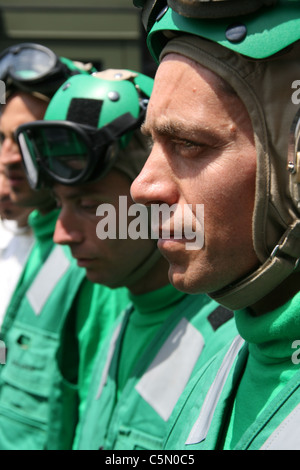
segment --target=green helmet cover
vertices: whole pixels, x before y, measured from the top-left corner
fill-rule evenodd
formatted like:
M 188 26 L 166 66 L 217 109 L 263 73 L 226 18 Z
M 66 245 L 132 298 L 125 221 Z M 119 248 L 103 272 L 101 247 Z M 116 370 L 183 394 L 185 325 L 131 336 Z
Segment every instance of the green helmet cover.
M 270 8 L 265 7 L 252 14 L 228 18 L 216 19 L 200 19 L 184 17 L 168 7 L 159 15 L 148 36 L 148 47 L 154 59 L 158 62 L 160 53 L 172 35 L 183 33 L 192 34 L 215 42 L 233 51 L 255 59 L 261 59 L 272 56 L 300 39 L 300 0 L 280 0 L 277 5 Z
M 57 92 L 51 101 L 47 109 L 44 120 L 49 121 L 59 120 L 77 122 L 78 124 L 89 125 L 99 129 L 110 123 L 121 116 L 127 113 L 131 113 L 134 118 L 138 119 L 141 109 L 141 101 L 150 97 L 153 86 L 153 79 L 145 75 L 128 70 L 115 70 L 113 69 L 92 75 L 76 75 L 70 78 Z M 93 109 L 93 103 L 98 103 L 101 102 L 101 108 L 96 117 Z M 130 136 L 126 135 L 120 139 L 123 146 L 127 145 Z
M 86 75 L 97 72 L 97 69 L 94 67 L 92 63 L 85 64 L 81 62 L 75 61 L 72 60 L 64 57 L 59 57 L 60 61 L 68 68 L 70 72 L 75 72 L 81 74 L 86 74 Z

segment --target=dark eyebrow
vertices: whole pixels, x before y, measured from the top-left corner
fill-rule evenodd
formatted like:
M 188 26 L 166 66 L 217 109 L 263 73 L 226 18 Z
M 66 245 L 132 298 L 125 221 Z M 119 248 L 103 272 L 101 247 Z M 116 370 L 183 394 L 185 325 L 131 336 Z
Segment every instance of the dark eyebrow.
M 173 123 L 160 124 L 156 125 L 153 129 L 155 134 L 162 135 L 168 135 L 173 136 L 178 135 L 178 131 L 182 130 L 182 125 L 177 124 L 172 122 Z M 151 138 L 152 134 L 150 127 L 146 123 L 142 126 L 141 131 L 142 133 L 147 136 Z
M 183 122 L 167 122 L 165 123 L 159 123 L 152 128 L 145 123 L 142 127 L 141 130 L 144 135 L 148 136 L 153 138 L 155 135 L 160 136 L 165 136 L 173 138 L 175 137 L 183 139 L 188 135 L 189 140 L 194 140 L 205 139 L 207 142 L 216 143 L 223 139 L 213 130 L 207 129 L 204 127 L 199 127 L 189 123 L 188 128 L 184 126 Z

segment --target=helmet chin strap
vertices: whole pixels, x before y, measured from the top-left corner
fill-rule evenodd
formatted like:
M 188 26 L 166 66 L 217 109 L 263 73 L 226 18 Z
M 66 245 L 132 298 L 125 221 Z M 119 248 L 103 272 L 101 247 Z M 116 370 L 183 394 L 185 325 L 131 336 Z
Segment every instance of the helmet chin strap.
M 249 276 L 239 282 L 208 295 L 219 303 L 232 310 L 237 310 L 249 307 L 262 299 L 277 287 L 293 273 L 296 271 L 300 264 L 300 221 L 296 221 L 291 227 L 289 227 L 265 263 Z

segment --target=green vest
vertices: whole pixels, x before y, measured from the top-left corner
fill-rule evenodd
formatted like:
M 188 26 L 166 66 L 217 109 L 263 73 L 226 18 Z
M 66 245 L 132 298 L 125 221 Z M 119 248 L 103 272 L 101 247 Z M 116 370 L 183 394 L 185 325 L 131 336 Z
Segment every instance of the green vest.
M 254 317 L 237 312 L 236 320 L 240 333 L 252 340 L 248 343 L 239 335 L 212 359 L 208 367 L 201 369 L 190 386 L 186 390 L 173 417 L 164 446 L 165 450 L 182 450 L 191 452 L 197 450 L 221 450 L 228 445 L 228 439 L 233 428 L 239 433 L 235 438 L 232 450 L 300 450 L 299 428 L 300 416 L 300 381 L 299 360 L 293 364 L 293 344 L 296 339 L 299 345 L 300 331 L 298 314 L 300 293 L 285 305 L 265 315 Z M 238 420 L 243 420 L 256 401 L 256 412 L 249 414 L 255 417 L 240 429 L 236 428 Z M 249 367 L 252 384 L 242 387 L 243 381 L 249 379 Z M 234 412 L 236 403 L 240 404 L 238 417 Z M 278 382 L 276 389 L 271 388 Z M 259 360 L 255 363 L 253 356 Z M 253 369 L 253 363 L 258 365 Z M 239 393 L 242 388 L 242 397 Z
M 10 304 L 1 331 L 1 339 L 7 347 L 6 362 L 0 369 L 0 450 L 36 450 L 51 449 L 55 450 L 72 448 L 80 408 L 79 397 L 84 396 L 78 385 L 80 353 L 80 339 L 77 334 L 78 322 L 83 323 L 90 314 L 90 308 L 93 300 L 94 286 L 87 280 L 84 269 L 79 268 L 68 247 L 61 247 L 54 244 L 52 238 L 57 215 L 56 211 L 44 217 L 34 214 L 31 220 L 37 240 Z M 96 324 L 96 316 L 101 314 L 95 311 L 94 315 L 95 321 L 93 334 L 99 342 L 101 325 Z M 92 355 L 88 350 L 84 353 L 90 361 Z M 84 306 L 85 312 L 78 312 L 78 306 Z M 106 322 L 110 321 L 109 314 Z M 90 344 L 86 348 L 92 349 Z
M 197 381 L 189 389 L 189 393 L 181 404 L 180 410 L 174 417 L 169 429 L 169 433 L 163 450 L 183 450 L 187 452 L 202 450 L 218 450 L 222 449 L 224 425 L 227 421 L 232 409 L 233 397 L 246 365 L 248 356 L 247 345 L 243 344 L 241 338 L 237 337 L 230 347 L 225 348 L 223 354 L 219 355 L 207 369 L 199 376 Z M 234 450 L 300 450 L 299 428 L 300 412 L 300 373 L 299 370 L 289 382 L 263 411 L 241 437 Z
M 80 426 L 79 449 L 90 450 L 98 449 L 115 450 L 161 450 L 174 408 L 186 386 L 201 365 L 207 362 L 228 340 L 236 335 L 233 314 L 205 296 L 185 296 L 174 309 L 173 313 L 160 328 L 153 339 L 143 352 L 116 402 L 117 391 L 118 361 L 124 333 L 132 308 L 127 309 L 116 326 L 114 333 L 103 347 L 96 362 L 86 411 Z

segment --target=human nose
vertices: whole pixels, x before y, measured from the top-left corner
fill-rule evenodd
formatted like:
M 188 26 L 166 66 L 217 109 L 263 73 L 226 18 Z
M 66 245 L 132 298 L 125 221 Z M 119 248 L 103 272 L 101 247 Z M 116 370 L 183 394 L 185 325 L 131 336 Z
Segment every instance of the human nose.
M 80 224 L 77 223 L 76 220 L 72 214 L 69 214 L 67 210 L 62 209 L 56 224 L 54 235 L 53 239 L 55 243 L 62 245 L 71 245 L 81 243 L 83 240 L 83 235 L 80 229 Z
M 145 205 L 149 205 L 154 203 L 158 204 L 165 203 L 169 205 L 175 204 L 178 198 L 178 194 L 172 169 L 165 154 L 157 149 L 154 146 L 141 172 L 133 182 L 131 188 L 131 193 L 133 200 L 137 203 Z

